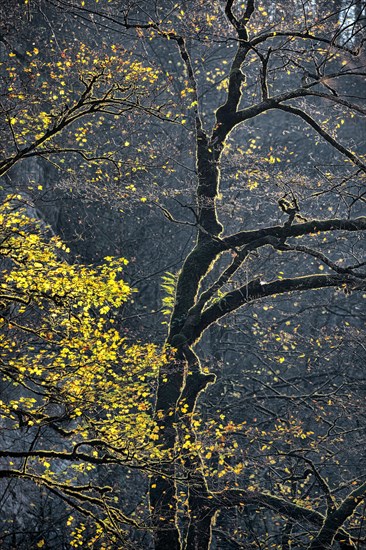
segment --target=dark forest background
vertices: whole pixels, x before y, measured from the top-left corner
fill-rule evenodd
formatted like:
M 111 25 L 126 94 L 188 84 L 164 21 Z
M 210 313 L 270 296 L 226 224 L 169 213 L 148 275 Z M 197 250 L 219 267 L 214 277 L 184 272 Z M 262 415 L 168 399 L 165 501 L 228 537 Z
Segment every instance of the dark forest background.
M 22 409 L 21 398 L 36 390 L 35 379 L 25 387 L 10 363 L 24 348 L 0 356 L 1 394 L 0 548 L 83 548 L 342 549 L 365 548 L 365 262 L 364 258 L 365 200 L 365 3 L 360 0 L 217 1 L 107 0 L 9 0 L 0 7 L 2 198 L 40 222 L 39 230 L 46 241 L 57 235 L 69 250 L 63 257 L 69 265 L 99 266 L 105 257 L 127 258 L 122 277 L 136 292 L 114 311 L 113 321 L 128 345 L 168 345 L 168 360 L 150 383 L 152 414 L 160 432 L 161 462 L 136 454 L 127 457 L 117 448 L 104 447 L 100 439 L 88 446 L 70 436 L 79 418 L 55 415 L 43 407 L 42 422 Z M 18 306 L 4 295 L 0 300 L 1 330 L 10 337 Z M 84 454 L 75 458 L 76 469 L 61 456 L 77 446 Z M 20 331 L 13 339 L 24 346 L 33 338 Z M 9 269 L 7 252 L 2 249 L 2 275 Z M 53 476 L 44 471 L 43 461 L 54 463 Z M 97 412 L 79 422 L 100 421 Z M 97 490 L 108 485 L 108 496 Z M 118 360 L 110 367 L 119 372 Z

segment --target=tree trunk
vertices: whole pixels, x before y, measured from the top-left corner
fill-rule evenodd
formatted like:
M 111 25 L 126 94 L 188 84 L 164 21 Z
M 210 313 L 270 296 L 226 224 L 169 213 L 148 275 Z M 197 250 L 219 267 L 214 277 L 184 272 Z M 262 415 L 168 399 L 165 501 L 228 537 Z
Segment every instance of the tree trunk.
M 177 435 L 176 428 L 176 417 L 177 405 L 182 389 L 184 378 L 184 363 L 182 355 L 178 354 L 177 358 L 162 369 L 160 373 L 156 407 L 156 420 L 160 429 L 159 436 L 162 445 L 161 449 L 166 455 L 167 464 L 162 468 L 163 472 L 152 477 L 149 492 L 151 513 L 153 523 L 155 550 L 178 550 L 182 548 L 176 514 L 177 507 L 175 474 L 174 453 L 176 446 Z

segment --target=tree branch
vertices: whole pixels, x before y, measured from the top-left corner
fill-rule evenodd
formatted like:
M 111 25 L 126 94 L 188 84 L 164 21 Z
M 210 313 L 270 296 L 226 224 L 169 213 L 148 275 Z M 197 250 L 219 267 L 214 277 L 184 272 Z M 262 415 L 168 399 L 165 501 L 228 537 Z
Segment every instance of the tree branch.
M 352 266 L 342 267 L 333 262 L 321 252 L 317 251 L 305 246 L 299 245 L 293 246 L 284 244 L 278 247 L 274 246 L 282 251 L 293 251 L 302 252 L 306 254 L 310 255 L 318 259 L 329 267 L 336 272 L 342 274 L 349 274 L 361 279 L 366 279 L 366 274 L 362 273 L 354 273 Z
M 278 104 L 277 108 L 287 112 L 289 112 L 303 119 L 308 124 L 320 135 L 337 150 L 347 157 L 349 159 L 364 172 L 366 173 L 366 165 L 352 152 L 346 148 L 337 141 L 327 132 L 309 115 L 302 110 L 289 105 Z
M 233 489 L 214 494 L 215 503 L 219 508 L 253 504 L 260 505 L 276 512 L 281 515 L 291 518 L 297 521 L 306 521 L 316 526 L 322 525 L 325 519 L 323 515 L 317 512 L 269 494 L 257 491 L 251 492 L 238 489 Z M 341 529 L 346 517 L 344 516 L 343 522 L 339 524 L 339 532 L 335 539 L 343 542 L 342 550 L 350 550 L 355 548 L 350 536 L 345 530 Z M 324 550 L 325 546 L 317 547 L 317 550 Z
M 199 321 L 193 328 L 192 332 L 189 336 L 191 343 L 197 341 L 209 326 L 228 314 L 244 305 L 265 297 L 294 292 L 299 291 L 314 290 L 329 287 L 339 287 L 344 285 L 359 288 L 366 288 L 366 283 L 361 283 L 354 278 L 347 275 L 327 275 L 317 274 L 307 276 L 283 279 L 269 283 L 261 282 L 259 278 L 251 281 L 247 284 L 233 291 L 229 292 L 221 299 L 208 308 L 203 312 Z
M 346 107 L 351 110 L 358 112 L 363 115 L 366 115 L 366 109 L 359 105 L 355 104 L 343 99 L 338 96 L 333 95 L 322 92 L 318 92 L 313 90 L 309 90 L 305 95 L 319 97 Z M 316 82 L 315 84 L 322 83 L 322 80 L 326 81 L 328 78 L 332 78 L 335 76 L 325 76 Z M 336 75 L 339 76 L 344 76 L 342 75 Z
M 338 508 L 328 514 L 319 533 L 313 540 L 309 547 L 309 550 L 322 550 L 328 547 L 330 548 L 337 533 L 344 523 L 354 512 L 357 507 L 366 496 L 366 482 L 353 491 L 346 497 Z
M 328 44 L 336 49 L 346 52 L 355 57 L 359 55 L 362 48 L 362 43 L 357 50 L 353 50 L 342 45 L 336 43 L 332 40 L 306 32 L 290 31 L 286 32 L 282 31 L 272 31 L 258 36 L 251 41 L 252 46 L 256 46 L 262 43 L 271 38 L 285 37 L 292 38 L 308 39 L 309 40 Z
M 366 230 L 366 216 L 351 220 L 343 219 L 313 220 L 304 223 L 285 226 L 276 226 L 255 230 L 242 231 L 222 239 L 222 243 L 229 249 L 240 247 L 263 237 L 270 236 L 276 237 L 280 240 L 288 238 L 301 236 L 315 233 L 339 230 L 348 231 L 357 231 Z

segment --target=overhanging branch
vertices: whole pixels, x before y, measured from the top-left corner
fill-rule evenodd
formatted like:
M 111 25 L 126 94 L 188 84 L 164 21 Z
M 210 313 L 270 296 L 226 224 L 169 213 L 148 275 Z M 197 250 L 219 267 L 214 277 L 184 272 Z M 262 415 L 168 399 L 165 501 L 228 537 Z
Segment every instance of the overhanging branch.
M 222 240 L 228 249 L 242 246 L 261 238 L 268 236 L 276 237 L 282 240 L 287 238 L 303 236 L 315 233 L 340 230 L 345 231 L 359 231 L 366 230 L 366 217 L 364 216 L 352 220 L 342 219 L 313 220 L 299 224 L 294 224 L 290 226 L 276 226 L 255 230 L 242 231 L 227 237 Z
M 345 147 L 336 140 L 309 115 L 301 109 L 288 105 L 278 104 L 277 108 L 284 111 L 295 115 L 301 118 L 319 134 L 326 141 L 330 144 L 337 150 L 345 156 L 350 160 L 364 172 L 366 173 L 366 165 L 351 151 Z
M 305 521 L 316 527 L 320 527 L 326 521 L 324 516 L 320 513 L 297 504 L 292 503 L 279 497 L 258 491 L 251 492 L 239 489 L 232 489 L 218 493 L 213 493 L 214 506 L 218 508 L 248 505 L 258 505 L 274 511 L 279 514 L 297 521 Z M 342 516 L 343 522 L 339 523 L 337 529 L 338 533 L 333 536 L 342 543 L 342 550 L 350 550 L 355 548 L 350 535 L 341 527 L 347 518 Z M 364 486 L 353 491 L 359 493 L 364 491 Z M 316 548 L 325 548 L 325 546 L 320 547 L 313 547 Z
M 329 287 L 341 287 L 341 286 L 366 289 L 366 283 L 360 281 L 351 276 L 343 275 L 329 275 L 317 274 L 300 277 L 282 279 L 268 283 L 262 282 L 258 278 L 227 294 L 202 313 L 200 320 L 194 328 L 191 335 L 189 335 L 191 342 L 194 342 L 200 338 L 203 333 L 209 326 L 228 314 L 246 304 L 253 302 L 262 298 L 300 291 L 314 290 Z

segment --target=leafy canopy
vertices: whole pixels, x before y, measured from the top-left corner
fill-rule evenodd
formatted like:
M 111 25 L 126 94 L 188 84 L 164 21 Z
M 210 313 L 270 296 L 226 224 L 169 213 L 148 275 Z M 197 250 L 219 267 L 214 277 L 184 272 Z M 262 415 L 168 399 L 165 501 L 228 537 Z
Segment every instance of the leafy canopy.
M 68 437 L 60 440 L 61 447 L 42 454 L 62 459 L 65 447 L 70 451 L 75 448 L 92 449 L 90 456 L 98 462 L 100 451 L 95 450 L 93 441 L 98 440 L 114 451 L 109 460 L 123 463 L 155 459 L 159 453 L 153 442 L 158 438 L 151 412 L 156 373 L 166 357 L 153 345 L 136 343 L 131 346 L 121 334 L 116 312 L 131 296 L 132 290 L 120 275 L 127 262 L 124 258 L 107 257 L 102 265 L 94 267 L 67 263 L 68 250 L 58 237 L 47 238 L 47 231 L 21 207 L 21 197 L 12 196 L 0 207 L 0 253 L 2 263 L 0 301 L 0 364 L 2 383 L 7 389 L 1 402 L 2 420 L 9 430 L 42 430 L 51 428 Z M 49 475 L 55 475 L 48 458 L 42 462 Z M 22 386 L 21 396 L 17 398 L 16 386 Z M 88 461 L 88 453 L 84 457 Z

